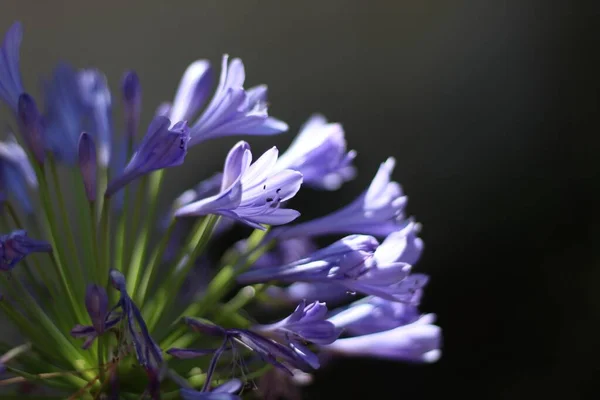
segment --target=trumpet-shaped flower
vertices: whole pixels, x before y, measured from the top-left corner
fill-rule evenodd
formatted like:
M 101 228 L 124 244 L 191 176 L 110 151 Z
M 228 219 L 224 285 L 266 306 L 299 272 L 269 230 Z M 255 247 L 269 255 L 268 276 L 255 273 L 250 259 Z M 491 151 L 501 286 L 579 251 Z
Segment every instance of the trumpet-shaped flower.
M 187 153 L 187 147 L 189 139 L 189 131 L 184 121 L 177 123 L 171 129 L 171 121 L 165 117 L 159 116 L 154 118 L 149 127 L 146 135 L 140 145 L 138 149 L 133 155 L 122 174 L 110 183 L 104 195 L 111 196 L 130 182 L 135 179 L 150 172 L 160 169 L 177 166 L 182 164 Z
M 350 204 L 343 208 L 326 216 L 310 221 L 274 230 L 270 236 L 275 238 L 283 239 L 300 236 L 306 236 L 310 237 L 331 234 L 358 233 L 379 236 L 385 236 L 404 227 L 408 223 L 404 216 L 404 210 L 407 200 L 403 193 L 399 184 L 391 180 L 391 176 L 395 163 L 394 158 L 390 158 L 381 165 L 376 175 L 367 190 Z
M 266 98 L 266 86 L 259 86 L 246 90 L 242 87 L 245 80 L 245 70 L 242 61 L 236 57 L 229 64 L 227 54 L 222 58 L 222 68 L 219 84 L 213 97 L 198 120 L 193 125 L 190 131 L 191 136 L 190 145 L 194 145 L 211 138 L 241 134 L 252 135 L 271 135 L 286 131 L 289 127 L 283 122 L 268 116 Z M 204 80 L 198 78 L 189 80 L 191 88 L 195 87 L 196 91 L 192 89 L 184 93 L 195 94 L 190 105 L 185 111 L 179 111 L 177 99 L 171 111 L 171 115 L 176 114 L 188 115 L 193 110 L 197 109 L 204 93 Z M 202 68 L 198 67 L 198 76 L 203 78 Z
M 304 124 L 299 133 L 287 150 L 279 158 L 276 164 L 275 169 L 292 169 L 303 173 L 305 184 L 318 189 L 336 190 L 345 182 L 354 178 L 356 172 L 352 164 L 356 155 L 355 151 L 347 152 L 343 128 L 340 124 L 327 122 L 326 118 L 321 115 L 314 115 Z
M 175 214 L 176 217 L 197 216 L 212 214 L 220 215 L 239 221 L 257 229 L 266 229 L 261 225 L 280 225 L 290 222 L 299 216 L 299 211 L 283 208 L 280 205 L 294 196 L 298 191 L 302 182 L 302 173 L 290 170 L 285 170 L 278 172 L 273 172 L 273 167 L 276 162 L 278 153 L 276 148 L 272 148 L 263 154 L 259 159 L 252 163 L 252 155 L 249 145 L 242 141 L 237 144 L 228 154 L 224 167 L 221 190 L 218 194 L 188 204 L 178 209 Z
M 407 301 L 412 298 L 419 289 L 426 284 L 427 279 L 424 275 L 416 274 L 409 275 L 411 265 L 400 260 L 403 253 L 402 243 L 405 239 L 406 232 L 398 232 L 388 236 L 380 246 L 376 239 L 370 236 L 360 235 L 352 235 L 344 238 L 304 259 L 282 266 L 270 268 L 260 268 L 249 271 L 239 276 L 238 281 L 244 284 L 263 282 L 274 280 L 290 283 L 297 282 L 322 282 L 333 283 L 343 286 L 348 290 L 375 295 L 395 301 Z
M 406 304 L 391 302 L 378 298 L 368 297 L 353 304 L 346 309 L 332 316 L 328 320 L 346 332 L 357 336 L 340 339 L 333 343 L 320 347 L 324 350 L 345 355 L 356 356 L 366 356 L 417 362 L 433 362 L 440 358 L 441 352 L 441 329 L 435 325 L 435 314 L 420 315 L 415 304 Z

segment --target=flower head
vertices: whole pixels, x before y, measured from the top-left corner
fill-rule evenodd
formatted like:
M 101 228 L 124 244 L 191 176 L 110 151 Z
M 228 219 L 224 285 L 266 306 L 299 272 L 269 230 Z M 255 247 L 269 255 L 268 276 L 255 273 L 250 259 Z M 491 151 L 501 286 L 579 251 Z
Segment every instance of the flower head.
M 441 329 L 435 325 L 435 314 L 419 315 L 415 304 L 406 304 L 396 303 L 372 297 L 368 297 L 329 318 L 330 322 L 356 336 L 340 339 L 331 344 L 322 346 L 323 350 L 345 355 L 358 356 L 365 356 L 419 362 L 433 362 L 440 358 L 441 336 Z
M 352 233 L 358 233 L 379 236 L 385 236 L 404 227 L 407 223 L 403 213 L 407 200 L 403 193 L 399 184 L 390 180 L 395 163 L 394 158 L 390 158 L 381 165 L 376 175 L 367 190 L 350 204 L 343 208 L 326 216 L 310 221 L 287 227 L 277 229 L 272 232 L 272 236 L 281 239 L 300 236 L 317 236 L 329 234 Z
M 328 310 L 325 304 L 317 301 L 311 303 L 307 305 L 303 300 L 296 308 L 292 314 L 279 322 L 267 325 L 261 325 L 253 327 L 254 330 L 261 333 L 273 333 L 281 335 L 288 339 L 293 339 L 297 341 L 305 341 L 320 344 L 327 344 L 331 343 L 337 339 L 341 331 L 335 327 L 335 325 L 325 319 Z
M 401 244 L 406 233 L 390 234 L 380 246 L 376 239 L 370 236 L 360 235 L 352 235 L 344 238 L 304 259 L 280 267 L 254 269 L 239 276 L 238 281 L 245 284 L 275 280 L 286 282 L 322 282 L 333 283 L 343 286 L 348 290 L 375 295 L 395 301 L 409 301 L 428 280 L 425 276 L 418 274 L 409 275 L 412 266 L 404 261 L 399 261 L 402 255 Z
M 189 131 L 186 125 L 185 121 L 177 123 L 171 128 L 171 121 L 165 117 L 159 116 L 154 118 L 149 127 L 146 135 L 140 145 L 138 149 L 134 154 L 121 175 L 111 182 L 108 187 L 105 195 L 110 196 L 115 193 L 131 181 L 150 172 L 160 169 L 177 166 L 183 163 L 187 150 L 187 146 L 189 139 Z
M 283 122 L 268 116 L 266 98 L 266 86 L 259 86 L 246 90 L 243 87 L 245 79 L 244 65 L 240 59 L 236 58 L 229 63 L 227 54 L 222 58 L 222 69 L 219 84 L 212 99 L 198 120 L 193 125 L 190 132 L 191 136 L 190 145 L 194 145 L 211 138 L 241 134 L 254 135 L 271 135 L 286 131 L 289 127 Z M 196 109 L 201 96 L 193 97 L 192 107 L 181 114 L 188 114 L 190 109 Z M 190 94 L 199 92 L 190 89 Z M 196 88 L 200 87 L 197 83 Z M 199 81 L 190 79 L 190 81 Z
M 18 103 L 20 95 L 24 92 L 20 70 L 20 48 L 23 32 L 22 24 L 16 21 L 9 29 L 6 34 L 0 52 L 0 96 L 16 115 L 18 111 Z
M 291 169 L 301 172 L 304 177 L 304 184 L 319 189 L 336 190 L 345 182 L 354 178 L 356 172 L 352 162 L 356 155 L 355 151 L 346 152 L 346 142 L 342 125 L 335 123 L 330 123 L 321 115 L 313 115 L 304 125 L 295 139 L 284 154 L 280 156 L 276 164 L 276 169 Z
M 257 229 L 264 229 L 263 224 L 270 225 L 278 225 L 288 223 L 300 215 L 296 210 L 281 208 L 280 205 L 295 195 L 299 189 L 302 182 L 302 173 L 290 170 L 284 170 L 280 172 L 273 172 L 273 167 L 277 159 L 278 152 L 276 148 L 271 148 L 252 164 L 252 155 L 248 143 L 241 141 L 229 153 L 225 163 L 220 193 L 191 203 L 182 207 L 175 212 L 176 217 L 197 216 L 212 214 L 221 215 L 239 221 Z
M 0 235 L 0 271 L 8 271 L 14 268 L 16 264 L 28 255 L 35 252 L 51 252 L 52 248 L 50 244 L 46 242 L 29 238 L 26 231 L 22 230 L 18 230 L 6 235 Z

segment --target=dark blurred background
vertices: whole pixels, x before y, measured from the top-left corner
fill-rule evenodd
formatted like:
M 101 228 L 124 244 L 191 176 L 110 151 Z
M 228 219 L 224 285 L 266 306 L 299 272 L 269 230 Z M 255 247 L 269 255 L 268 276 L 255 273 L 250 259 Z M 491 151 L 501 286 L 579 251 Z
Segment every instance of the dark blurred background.
M 15 19 L 25 25 L 22 66 L 26 88 L 38 87 L 39 77 L 48 76 L 57 61 L 66 60 L 79 67 L 94 66 L 104 71 L 115 90 L 124 69 L 133 68 L 139 72 L 144 88 L 144 122 L 148 122 L 159 102 L 171 100 L 182 71 L 195 59 L 208 58 L 218 65 L 222 52 L 243 58 L 247 71 L 247 86 L 267 82 L 272 114 L 290 123 L 291 133 L 273 138 L 248 138 L 257 152 L 275 144 L 285 148 L 305 118 L 317 111 L 344 125 L 350 146 L 358 150 L 359 177 L 338 192 L 321 194 L 318 201 L 306 193 L 295 206 L 308 216 L 322 215 L 351 199 L 367 185 L 380 163 L 390 154 L 398 159 L 395 176 L 410 196 L 409 212 L 422 222 L 426 252 L 416 269 L 432 276 L 423 304 L 424 311 L 437 313 L 445 334 L 443 359 L 435 365 L 418 366 L 359 359 L 343 359 L 318 373 L 316 383 L 305 391 L 306 398 L 434 398 L 447 397 L 499 399 L 564 398 L 597 398 L 600 351 L 600 261 L 593 249 L 600 236 L 596 190 L 600 181 L 599 139 L 599 37 L 592 28 L 599 23 L 598 10 L 578 2 L 428 1 L 305 0 L 301 1 L 87 1 L 65 0 L 61 1 L 4 1 L 0 15 L 0 31 L 4 32 Z M 185 163 L 198 165 L 170 174 L 163 201 L 221 168 L 225 153 L 238 138 L 216 140 L 193 150 Z

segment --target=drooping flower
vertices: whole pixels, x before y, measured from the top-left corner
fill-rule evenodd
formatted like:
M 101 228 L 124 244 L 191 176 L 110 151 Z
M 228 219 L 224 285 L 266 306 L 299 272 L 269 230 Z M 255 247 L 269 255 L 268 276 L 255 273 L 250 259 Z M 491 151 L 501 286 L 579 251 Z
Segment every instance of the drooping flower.
M 304 259 L 280 267 L 254 269 L 242 274 L 238 278 L 238 282 L 245 284 L 264 282 L 275 280 L 283 282 L 322 282 L 333 283 L 343 286 L 348 290 L 375 295 L 395 301 L 409 301 L 427 281 L 427 277 L 420 274 L 409 274 L 412 265 L 399 260 L 403 254 L 402 242 L 407 233 L 401 231 L 388 236 L 381 246 L 374 237 L 362 235 L 352 235 L 344 238 Z
M 20 48 L 23 32 L 22 24 L 16 21 L 9 29 L 5 35 L 0 54 L 0 96 L 13 112 L 16 115 L 18 111 L 18 103 L 20 95 L 24 92 L 20 70 Z
M 297 193 L 302 182 L 302 174 L 296 171 L 286 170 L 274 173 L 272 169 L 277 159 L 278 151 L 274 146 L 252 164 L 252 155 L 249 145 L 242 141 L 231 149 L 227 157 L 224 168 L 220 192 L 216 195 L 193 202 L 178 209 L 175 214 L 176 217 L 197 216 L 216 214 L 242 222 L 256 229 L 266 229 L 261 225 L 279 225 L 287 223 L 298 217 L 300 213 L 295 210 L 280 207 L 281 203 L 287 201 Z
M 420 315 L 415 304 L 407 304 L 391 302 L 375 297 L 368 297 L 351 305 L 346 309 L 332 316 L 328 320 L 354 337 L 339 339 L 335 342 L 321 347 L 325 351 L 354 356 L 365 356 L 419 362 L 433 362 L 438 360 L 441 354 L 441 329 L 435 325 L 435 314 Z
M 182 164 L 186 155 L 189 138 L 189 131 L 184 120 L 176 124 L 171 128 L 171 122 L 167 117 L 158 116 L 153 119 L 143 140 L 129 162 L 122 174 L 110 183 L 106 191 L 106 196 L 111 196 L 130 182 L 139 177 L 153 171 L 165 168 L 177 166 Z
M 28 93 L 24 93 L 19 97 L 18 104 L 18 113 L 19 121 L 25 142 L 39 164 L 43 164 L 45 160 L 45 126 L 34 99 Z
M 71 331 L 71 335 L 76 338 L 85 338 L 85 342 L 82 346 L 83 349 L 88 349 L 96 338 L 115 326 L 121 321 L 122 315 L 118 315 L 112 316 L 108 310 L 108 296 L 104 288 L 97 285 L 89 285 L 86 290 L 85 303 L 88 314 L 90 317 L 92 324 L 87 326 L 77 324 Z
M 16 264 L 28 255 L 35 252 L 51 252 L 52 248 L 50 244 L 44 241 L 32 239 L 27 236 L 27 232 L 24 230 L 17 230 L 5 235 L 0 235 L 0 271 L 8 271 L 14 268 Z
M 88 109 L 84 104 L 80 92 L 78 73 L 70 66 L 66 64 L 59 64 L 55 69 L 51 80 L 44 82 L 45 108 L 44 118 L 46 123 L 45 140 L 47 148 L 55 155 L 58 160 L 72 166 L 77 160 L 78 141 L 81 133 L 84 129 L 84 120 L 87 116 Z M 93 126 L 88 126 L 91 128 L 95 130 Z
M 244 66 L 241 60 L 237 58 L 228 63 L 228 56 L 224 55 L 222 61 L 222 69 L 219 84 L 213 97 L 200 117 L 193 125 L 190 131 L 191 136 L 190 145 L 192 146 L 211 138 L 241 134 L 250 135 L 270 135 L 285 132 L 288 128 L 287 124 L 274 118 L 268 116 L 266 98 L 266 86 L 262 85 L 246 90 L 243 87 L 245 76 Z M 191 109 L 197 109 L 197 107 L 191 107 Z
M 194 330 L 202 334 L 207 335 L 224 338 L 223 342 L 219 348 L 213 351 L 213 362 L 216 363 L 223 352 L 234 348 L 236 344 L 252 351 L 264 361 L 269 363 L 276 367 L 293 375 L 293 370 L 298 369 L 303 370 L 310 366 L 308 360 L 316 359 L 315 354 L 302 354 L 291 346 L 287 346 L 253 331 L 248 329 L 226 329 L 207 321 L 186 317 L 183 321 Z M 207 351 L 203 349 L 188 349 L 172 348 L 166 352 L 174 357 L 187 358 L 192 358 L 206 355 Z
M 113 287 L 119 291 L 120 297 L 118 305 L 123 311 L 123 318 L 125 318 L 128 332 L 133 344 L 138 361 L 143 368 L 148 372 L 153 374 L 159 369 L 163 362 L 161 349 L 154 341 L 151 337 L 145 322 L 139 310 L 127 292 L 125 278 L 121 272 L 111 268 L 110 275 L 110 281 Z
M 17 142 L 14 136 L 10 135 L 6 141 L 0 142 L 0 203 L 5 202 L 7 194 L 12 194 L 28 215 L 33 212 L 31 201 L 28 192 L 28 187 L 33 189 L 37 188 L 38 182 L 32 166 L 23 148 Z
M 301 172 L 304 177 L 304 183 L 308 186 L 319 189 L 336 190 L 345 182 L 354 178 L 356 172 L 352 162 L 356 156 L 356 151 L 347 152 L 344 131 L 341 125 L 336 123 L 328 123 L 325 117 L 321 115 L 313 115 L 303 126 L 297 136 L 287 150 L 279 158 L 275 166 L 276 170 L 291 169 Z
M 394 158 L 390 158 L 381 165 L 376 175 L 367 190 L 350 204 L 343 208 L 326 216 L 295 225 L 275 229 L 269 237 L 283 239 L 300 236 L 306 236 L 311 237 L 329 234 L 337 234 L 356 233 L 380 236 L 385 236 L 404 227 L 409 222 L 405 219 L 404 212 L 407 198 L 403 193 L 399 184 L 390 179 L 395 163 Z
M 105 76 L 100 71 L 93 69 L 82 70 L 78 74 L 78 85 L 82 102 L 87 107 L 91 117 L 92 125 L 89 131 L 95 136 L 98 149 L 98 162 L 100 166 L 108 167 L 110 162 L 112 143 L 112 99 Z

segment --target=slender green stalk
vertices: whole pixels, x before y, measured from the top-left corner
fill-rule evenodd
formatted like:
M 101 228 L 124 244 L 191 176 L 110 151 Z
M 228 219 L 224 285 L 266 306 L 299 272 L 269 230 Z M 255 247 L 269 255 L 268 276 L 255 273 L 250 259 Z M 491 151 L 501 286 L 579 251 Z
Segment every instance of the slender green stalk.
M 101 282 L 108 282 L 108 274 L 110 267 L 111 260 L 110 255 L 110 246 L 111 242 L 110 235 L 110 197 L 104 197 L 103 206 L 101 214 L 100 227 L 101 230 L 100 235 L 100 252 L 99 256 L 101 260 Z
M 85 283 L 83 272 L 83 266 L 80 259 L 75 239 L 66 209 L 63 193 L 60 186 L 60 183 L 55 161 L 52 156 L 49 156 L 48 163 L 50 167 L 54 183 L 55 191 L 62 220 L 63 229 L 66 234 L 66 241 L 70 255 L 74 259 L 68 264 L 71 265 L 72 277 L 74 281 L 74 290 L 79 298 L 83 298 Z
M 84 270 L 88 272 L 87 281 L 96 279 L 95 273 L 97 269 L 97 259 L 94 252 L 95 241 L 94 236 L 96 226 L 93 214 L 89 212 L 90 203 L 86 196 L 84 186 L 80 176 L 73 169 L 72 174 L 72 179 L 76 196 L 76 206 L 78 214 L 78 218 L 81 224 L 79 233 L 82 237 Z
M 155 294 L 153 312 L 147 322 L 150 330 L 152 331 L 162 316 L 171 315 L 170 309 L 177 297 L 173 293 L 178 293 L 184 281 L 188 275 L 196 260 L 208 243 L 214 227 L 218 221 L 218 217 L 214 215 L 208 215 L 197 222 L 189 236 L 183 252 L 181 252 L 174 265 L 174 269 Z
M 102 264 L 99 253 L 99 249 L 98 234 L 99 227 L 97 221 L 95 217 L 95 203 L 90 201 L 88 210 L 88 214 L 92 224 L 91 235 L 93 256 L 94 262 L 94 275 L 97 283 L 100 284 L 102 283 L 104 278 L 102 274 Z
M 154 251 L 152 255 L 151 260 L 145 271 L 137 292 L 135 300 L 137 305 L 141 308 L 143 307 L 148 289 L 151 288 L 157 275 L 158 268 L 160 265 L 165 251 L 170 239 L 171 234 L 174 228 L 176 223 L 175 219 L 172 219 L 165 233 L 162 235 L 161 240 L 158 246 Z
M 137 289 L 141 273 L 141 269 L 144 261 L 144 257 L 146 254 L 151 232 L 155 218 L 158 194 L 164 174 L 164 170 L 160 170 L 153 173 L 150 177 L 150 181 L 148 189 L 148 203 L 149 205 L 147 214 L 145 218 L 144 224 L 135 244 L 127 276 L 127 291 L 133 298 Z
M 62 288 L 66 296 L 61 296 L 56 299 L 66 303 L 65 309 L 71 310 L 74 321 L 79 321 L 83 320 L 83 313 L 81 307 L 77 306 L 81 303 L 76 300 L 72 290 L 72 283 L 69 279 L 64 267 L 64 263 L 67 259 L 64 254 L 62 245 L 57 239 L 61 237 L 57 230 L 57 226 L 51 202 L 48 185 L 45 175 L 43 166 L 34 162 L 33 164 L 37 174 L 39 183 L 39 191 L 44 212 L 45 222 L 49 238 L 53 248 L 53 251 L 50 257 L 54 268 Z
M 126 274 L 126 270 L 124 270 L 128 264 L 125 260 L 126 260 L 126 253 L 125 249 L 126 245 L 125 243 L 127 238 L 125 234 L 126 228 L 127 214 L 128 194 L 126 193 L 125 197 L 124 208 L 120 212 L 116 229 L 115 233 L 114 246 L 114 268 Z

